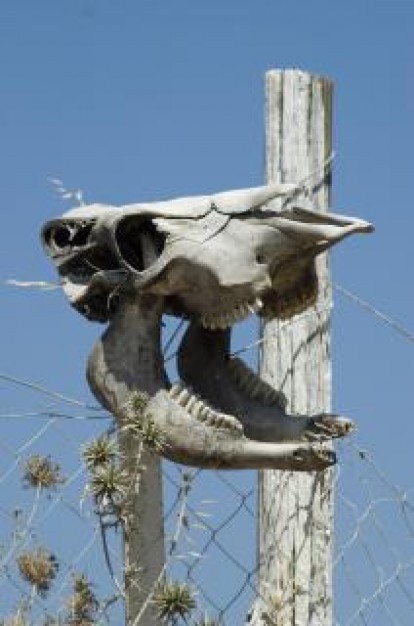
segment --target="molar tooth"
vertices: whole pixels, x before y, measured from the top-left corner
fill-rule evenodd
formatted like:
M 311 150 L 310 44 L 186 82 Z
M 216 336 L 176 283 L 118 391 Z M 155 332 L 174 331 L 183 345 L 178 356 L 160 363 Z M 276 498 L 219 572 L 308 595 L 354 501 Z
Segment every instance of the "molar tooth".
M 228 423 L 228 428 L 233 431 L 240 435 L 242 435 L 244 431 L 243 432 L 243 427 L 241 423 L 235 418 L 234 417 L 234 421 Z
M 238 434 L 243 434 L 243 427 L 234 416 L 228 414 L 211 411 L 209 418 L 207 422 L 210 427 L 219 428 L 232 431 Z
M 174 399 L 179 395 L 184 388 L 184 385 L 180 382 L 176 382 L 178 383 L 174 383 L 170 389 L 169 392 L 170 397 Z
M 196 400 L 194 404 L 192 404 L 191 408 L 191 412 L 192 416 L 196 419 L 200 419 L 200 413 L 204 406 L 204 404 L 201 399 L 196 398 Z
M 208 415 L 207 420 L 206 420 L 208 425 L 211 426 L 215 427 L 219 426 L 219 418 L 218 414 L 214 411 L 210 409 Z
M 240 422 L 233 416 L 228 414 L 220 413 L 219 416 L 219 424 L 221 424 L 224 428 L 242 433 L 243 432 L 243 428 Z
M 224 414 L 220 413 L 216 413 L 214 417 L 214 425 L 217 427 L 223 428 L 227 428 L 227 425 L 228 423 Z
M 176 398 L 176 402 L 182 406 L 183 407 L 185 407 L 192 396 L 192 394 L 190 390 L 184 387 Z
M 241 390 L 250 395 L 251 399 L 258 399 L 267 404 L 278 404 L 281 408 L 285 408 L 286 404 L 286 400 L 283 394 L 269 385 L 266 381 L 261 380 L 257 375 L 253 373 L 250 369 L 244 362 L 237 358 L 231 358 L 228 363 L 229 370 L 238 383 Z
M 194 394 L 192 394 L 187 403 L 186 408 L 187 412 L 191 414 L 192 414 L 193 411 L 196 404 L 198 400 L 197 396 Z
M 210 410 L 209 409 L 206 405 L 202 404 L 204 405 L 200 408 L 199 415 L 200 422 L 201 421 L 205 421 L 208 419 Z

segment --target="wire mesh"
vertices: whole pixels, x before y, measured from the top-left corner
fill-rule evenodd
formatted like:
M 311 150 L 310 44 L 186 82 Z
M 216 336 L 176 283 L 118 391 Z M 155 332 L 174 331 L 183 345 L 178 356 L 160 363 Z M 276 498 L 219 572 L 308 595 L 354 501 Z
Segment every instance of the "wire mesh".
M 19 610 L 31 624 L 70 623 L 69 606 L 74 581 L 81 573 L 90 582 L 99 604 L 95 617 L 99 623 L 118 624 L 123 622 L 123 609 L 118 587 L 122 584 L 122 539 L 120 527 L 115 524 L 111 529 L 106 556 L 102 539 L 102 528 L 95 502 L 86 493 L 87 472 L 81 452 L 86 442 L 111 429 L 113 419 L 99 408 L 39 386 L 35 383 L 3 375 L 0 379 L 3 400 L 0 418 L 0 618 L 11 625 Z M 334 604 L 336 626 L 370 625 L 412 625 L 414 614 L 414 508 L 412 492 L 396 487 L 372 457 L 354 438 L 338 445 L 339 462 L 335 480 Z M 243 624 L 257 594 L 257 474 L 250 471 L 234 472 L 200 471 L 164 462 L 164 515 L 169 577 L 188 584 L 198 604 L 192 618 L 182 622 L 194 624 L 204 615 L 222 624 L 237 626 Z M 23 554 L 31 554 L 41 547 L 57 557 L 58 568 L 47 592 L 42 593 L 23 575 L 19 560 Z M 58 465 L 59 479 L 52 488 L 37 489 L 24 480 L 28 460 L 36 456 L 49 458 Z M 183 329 L 179 327 L 165 344 L 165 361 L 171 360 Z M 183 527 L 177 539 L 177 523 Z M 235 344 L 234 351 L 240 352 L 244 348 Z

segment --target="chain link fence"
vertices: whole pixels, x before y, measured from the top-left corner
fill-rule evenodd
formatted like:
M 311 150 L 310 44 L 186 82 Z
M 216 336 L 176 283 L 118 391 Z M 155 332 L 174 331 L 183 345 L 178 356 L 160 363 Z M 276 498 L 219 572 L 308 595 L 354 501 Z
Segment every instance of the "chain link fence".
M 23 624 L 123 623 L 122 590 L 122 534 L 116 520 L 103 526 L 105 515 L 87 490 L 88 472 L 82 452 L 87 442 L 113 430 L 112 418 L 99 408 L 25 381 L 2 374 L 0 380 L 3 400 L 0 417 L 0 618 L 9 626 Z M 169 579 L 185 585 L 194 602 L 180 620 L 172 617 L 169 623 L 243 625 L 257 593 L 257 473 L 249 471 L 234 472 L 202 471 L 163 462 L 164 488 L 164 521 Z M 355 438 L 337 445 L 339 461 L 335 475 L 334 624 L 345 626 L 364 624 L 410 626 L 414 616 L 414 514 L 413 493 L 393 484 L 368 451 L 362 449 Z M 173 363 L 174 343 L 180 340 L 181 327 L 166 339 L 166 361 Z M 88 589 L 90 610 L 81 621 L 74 610 L 75 602 L 86 598 Z M 250 365 L 256 357 L 250 354 Z

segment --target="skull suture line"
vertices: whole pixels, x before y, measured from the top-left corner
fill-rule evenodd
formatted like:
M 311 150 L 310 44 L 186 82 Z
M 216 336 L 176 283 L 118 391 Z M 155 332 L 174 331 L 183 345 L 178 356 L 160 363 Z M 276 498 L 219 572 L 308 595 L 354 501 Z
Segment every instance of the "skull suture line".
M 318 284 L 314 257 L 350 234 L 370 232 L 373 226 L 361 220 L 332 214 L 327 215 L 294 206 L 293 199 L 301 188 L 293 184 L 276 184 L 263 187 L 121 207 L 93 205 L 79 207 L 46 224 L 41 232 L 44 247 L 58 269 L 64 290 L 73 307 L 89 319 L 109 323 L 108 328 L 90 354 L 87 373 L 90 386 L 97 399 L 123 423 L 127 399 L 136 391 L 145 392 L 150 398 L 146 412 L 162 432 L 165 440 L 164 455 L 174 461 L 202 467 L 238 468 L 321 469 L 335 462 L 334 451 L 319 444 L 328 438 L 344 436 L 352 429 L 352 421 L 330 414 L 307 416 L 287 416 L 283 396 L 260 379 L 240 361 L 229 357 L 230 326 L 254 312 L 268 318 L 289 318 L 316 303 Z M 190 319 L 190 323 L 178 353 L 178 367 L 183 383 L 171 387 L 164 371 L 160 346 L 160 326 L 163 312 Z M 285 200 L 282 211 L 265 207 L 270 200 L 282 196 Z

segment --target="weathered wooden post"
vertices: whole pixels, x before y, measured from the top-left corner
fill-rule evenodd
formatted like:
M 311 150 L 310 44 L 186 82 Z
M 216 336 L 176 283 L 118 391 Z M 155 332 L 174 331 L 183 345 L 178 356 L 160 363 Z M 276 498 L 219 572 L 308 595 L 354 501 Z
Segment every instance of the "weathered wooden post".
M 259 474 L 259 588 L 261 597 L 254 610 L 254 626 L 273 624 L 280 626 L 329 626 L 332 622 L 332 577 L 331 566 L 333 499 L 332 471 L 301 473 L 265 470 Z M 270 70 L 266 76 L 266 175 L 268 181 L 298 181 L 320 168 L 320 175 L 315 177 L 314 185 L 323 179 L 324 163 L 331 153 L 332 84 L 325 78 L 297 70 Z M 263 347 L 260 362 L 260 376 L 287 395 L 289 411 L 310 414 L 330 410 L 331 386 L 329 330 L 331 299 L 326 254 L 317 260 L 320 289 L 317 305 L 289 321 L 271 321 L 263 325 Z M 313 207 L 325 212 L 329 202 L 331 177 L 327 176 L 311 198 Z

